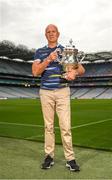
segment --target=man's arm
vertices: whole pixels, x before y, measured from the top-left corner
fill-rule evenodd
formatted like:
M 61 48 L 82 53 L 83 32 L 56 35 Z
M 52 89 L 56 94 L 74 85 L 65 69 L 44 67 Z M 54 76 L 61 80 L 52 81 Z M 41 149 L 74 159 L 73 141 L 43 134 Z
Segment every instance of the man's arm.
M 40 60 L 35 60 L 32 65 L 32 72 L 33 76 L 37 76 L 42 74 L 45 69 L 49 64 L 50 62 L 54 61 L 57 57 L 57 55 L 58 57 L 57 52 L 53 51 L 55 52 L 50 53 L 50 55 L 42 62 L 38 61 Z
M 42 73 L 48 65 L 49 64 L 49 60 L 48 62 L 47 59 L 46 60 L 41 63 L 41 62 L 37 60 L 33 62 L 32 67 L 32 73 L 34 77 L 35 75 L 35 77 L 41 74 L 42 74 Z
M 83 64 L 78 64 L 78 68 L 76 70 L 79 76 L 83 75 L 85 72 L 85 68 L 81 65 Z

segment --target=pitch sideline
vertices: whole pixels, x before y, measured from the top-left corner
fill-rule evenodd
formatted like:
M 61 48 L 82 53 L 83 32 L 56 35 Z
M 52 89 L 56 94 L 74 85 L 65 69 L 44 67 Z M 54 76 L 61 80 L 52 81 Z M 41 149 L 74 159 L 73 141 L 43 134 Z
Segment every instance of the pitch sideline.
M 19 126 L 32 127 L 38 127 L 43 128 L 45 127 L 41 125 L 29 124 L 15 123 L 4 122 L 0 122 L 0 124 L 7 125 Z M 70 129 L 76 129 L 82 127 L 93 125 L 95 124 L 99 124 L 107 121 L 111 121 L 112 119 L 112 118 L 108 118 L 110 119 L 106 119 L 98 121 L 88 123 L 76 126 L 74 126 Z M 59 127 L 55 127 L 55 129 L 59 129 Z

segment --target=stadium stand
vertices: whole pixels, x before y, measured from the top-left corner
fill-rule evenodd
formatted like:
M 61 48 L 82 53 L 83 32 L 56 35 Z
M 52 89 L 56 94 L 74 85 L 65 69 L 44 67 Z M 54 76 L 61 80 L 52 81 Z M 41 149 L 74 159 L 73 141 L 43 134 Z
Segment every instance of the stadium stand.
M 112 62 L 105 62 L 101 63 L 96 63 L 86 64 L 86 71 L 84 76 L 93 76 L 91 77 L 96 76 L 110 76 L 108 75 L 112 76 Z
M 81 77 L 79 77 L 75 80 L 70 83 L 71 91 L 71 98 L 90 99 L 92 98 L 103 99 L 103 98 L 108 99 L 112 98 L 112 52 L 99 52 L 101 53 L 96 53 L 86 54 L 86 56 L 83 62 L 83 64 L 86 70 L 86 73 Z M 1 99 L 8 98 L 37 98 L 39 97 L 39 93 L 40 77 L 36 78 L 35 79 L 32 75 L 31 70 L 32 60 L 28 61 L 24 60 L 24 58 L 21 60 L 12 59 L 7 56 L 8 57 L 2 56 L 0 56 L 0 97 Z
M 4 59 L 6 58 L 0 58 L 0 72 L 3 73 L 13 74 L 17 75 L 15 74 L 27 75 L 25 76 L 31 75 L 31 64 L 26 62 L 27 61 L 21 61 L 13 60 L 8 58 Z

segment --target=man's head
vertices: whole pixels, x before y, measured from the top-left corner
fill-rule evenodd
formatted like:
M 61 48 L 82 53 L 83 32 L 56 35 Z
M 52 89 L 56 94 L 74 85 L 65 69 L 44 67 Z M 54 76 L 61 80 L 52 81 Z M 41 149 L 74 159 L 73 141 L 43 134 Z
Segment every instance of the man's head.
M 57 43 L 58 39 L 58 38 L 60 34 L 56 25 L 52 24 L 50 24 L 46 27 L 45 31 L 45 35 L 49 43 Z

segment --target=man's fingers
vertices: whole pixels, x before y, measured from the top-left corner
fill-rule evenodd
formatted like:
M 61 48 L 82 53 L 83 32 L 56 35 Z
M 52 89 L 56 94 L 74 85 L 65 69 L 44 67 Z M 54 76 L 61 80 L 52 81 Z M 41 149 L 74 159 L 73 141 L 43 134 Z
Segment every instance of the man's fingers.
M 50 53 L 49 57 L 52 61 L 53 60 L 57 59 L 58 56 L 56 51 L 55 51 L 51 53 Z

